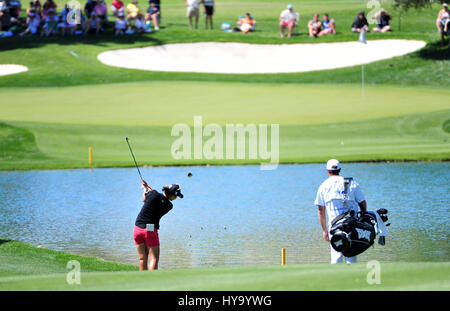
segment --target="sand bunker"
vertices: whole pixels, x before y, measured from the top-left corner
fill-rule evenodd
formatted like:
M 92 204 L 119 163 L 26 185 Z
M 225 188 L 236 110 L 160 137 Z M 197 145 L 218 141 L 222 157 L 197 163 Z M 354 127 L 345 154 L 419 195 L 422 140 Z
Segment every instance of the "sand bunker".
M 250 73 L 282 73 L 303 72 L 339 68 L 363 64 L 407 54 L 422 48 L 427 44 L 423 41 L 407 40 L 377 40 L 369 41 L 365 44 L 357 42 L 320 43 L 316 44 L 293 44 L 271 45 L 232 43 L 221 43 L 213 42 L 170 44 L 164 45 L 104 52 L 98 55 L 98 59 L 104 64 L 117 67 L 155 71 L 217 73 L 241 74 Z
M 14 74 L 24 72 L 28 70 L 28 68 L 24 66 L 20 65 L 6 64 L 0 64 L 0 76 Z

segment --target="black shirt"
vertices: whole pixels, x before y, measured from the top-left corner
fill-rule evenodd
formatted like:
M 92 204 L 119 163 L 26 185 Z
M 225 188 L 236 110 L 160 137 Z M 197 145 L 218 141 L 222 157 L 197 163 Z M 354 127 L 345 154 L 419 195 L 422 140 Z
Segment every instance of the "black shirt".
M 155 190 L 151 190 L 145 194 L 145 201 L 143 206 L 139 214 L 136 219 L 135 225 L 141 228 L 146 228 L 146 224 L 155 224 L 155 228 L 159 230 L 159 222 L 162 217 L 172 209 L 173 205 L 167 197 L 160 193 Z
M 160 0 L 150 0 L 148 1 L 149 3 L 150 6 L 152 2 L 153 3 L 155 4 L 155 7 L 160 8 Z
M 380 16 L 380 24 L 378 24 L 379 28 L 382 28 L 390 24 L 389 23 L 389 22 L 391 18 L 388 14 L 383 15 L 385 16 L 381 15 Z
M 354 21 L 352 25 L 352 28 L 359 28 L 359 29 L 364 27 L 365 25 L 368 26 L 368 22 L 366 18 L 364 16 L 362 19 L 358 16 Z

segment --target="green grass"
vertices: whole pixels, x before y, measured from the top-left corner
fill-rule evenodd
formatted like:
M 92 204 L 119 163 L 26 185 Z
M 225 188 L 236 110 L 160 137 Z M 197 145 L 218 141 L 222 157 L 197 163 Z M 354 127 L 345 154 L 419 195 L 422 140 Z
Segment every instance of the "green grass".
M 137 270 L 137 267 L 116 262 L 106 261 L 102 259 L 93 257 L 87 257 L 59 251 L 44 249 L 22 242 L 6 239 L 0 239 L 0 278 L 4 279 L 9 277 L 20 276 L 42 275 L 58 273 L 64 273 L 68 271 L 67 266 L 68 261 L 73 260 L 77 260 L 83 268 L 83 271 L 90 272 L 133 271 Z
M 441 44 L 434 23 L 439 5 L 421 11 L 411 10 L 402 16 L 399 30 L 398 13 L 394 11 L 393 32 L 386 34 L 368 34 L 368 40 L 389 38 L 423 40 L 429 44 L 424 49 L 408 55 L 365 65 L 366 87 L 364 99 L 360 91 L 361 66 L 307 73 L 238 75 L 154 72 L 107 67 L 97 60 L 97 54 L 107 50 L 178 42 L 227 41 L 266 44 L 353 41 L 358 38 L 348 30 L 356 14 L 363 8 L 368 12 L 365 1 L 297 1 L 293 3 L 301 18 L 298 35 L 289 40 L 280 38 L 276 19 L 286 4 L 265 0 L 240 2 L 228 0 L 218 1 L 214 31 L 205 31 L 202 22 L 198 31 L 189 31 L 183 3 L 178 0 L 168 0 L 163 3 L 163 22 L 161 31 L 152 34 L 114 37 L 109 30 L 99 37 L 15 37 L 0 40 L 0 62 L 27 65 L 30 70 L 24 73 L 0 77 L 0 169 L 29 169 L 87 167 L 87 149 L 93 147 L 94 167 L 132 165 L 123 137 L 130 136 L 140 164 L 163 165 L 194 164 L 247 164 L 260 162 L 247 160 L 193 160 L 175 161 L 169 152 L 174 138 L 169 135 L 175 123 L 192 123 L 193 116 L 202 115 L 204 124 L 251 123 L 280 123 L 280 162 L 285 163 L 319 162 L 335 156 L 344 161 L 417 160 L 449 160 L 449 121 L 450 48 Z M 310 39 L 306 34 L 306 22 L 314 12 L 328 12 L 337 22 L 339 35 Z M 258 21 L 257 31 L 247 36 L 239 33 L 226 33 L 218 28 L 222 22 L 233 22 L 249 10 Z M 391 11 L 393 1 L 382 1 L 382 6 Z M 57 1 L 60 10 L 64 2 Z
M 92 36 L 82 37 L 53 37 L 49 38 L 33 37 L 17 37 L 2 39 L 0 47 L 0 63 L 12 63 L 23 64 L 31 69 L 27 72 L 0 78 L 0 87 L 56 86 L 79 85 L 87 85 L 136 81 L 205 81 L 291 83 L 360 83 L 360 66 L 334 70 L 308 73 L 280 74 L 238 75 L 153 72 L 108 67 L 97 60 L 97 54 L 107 50 L 179 42 L 224 41 L 258 43 L 262 44 L 331 42 L 338 41 L 356 41 L 358 36 L 350 32 L 350 26 L 357 13 L 364 8 L 369 13 L 364 1 L 357 0 L 336 2 L 331 0 L 309 1 L 297 1 L 293 3 L 301 18 L 299 29 L 300 34 L 289 40 L 279 38 L 278 16 L 286 4 L 267 0 L 238 2 L 233 0 L 218 1 L 215 17 L 215 31 L 205 31 L 202 22 L 198 31 L 190 31 L 185 16 L 185 8 L 182 2 L 178 0 L 164 1 L 162 9 L 163 22 L 161 31 L 153 34 L 127 36 L 118 38 L 112 35 L 111 30 L 99 37 Z M 439 41 L 440 37 L 434 25 L 439 6 L 435 4 L 432 8 L 419 11 L 411 10 L 402 16 L 401 31 L 398 30 L 398 12 L 393 11 L 394 17 L 393 24 L 394 32 L 386 34 L 368 34 L 368 40 L 383 39 L 407 39 L 424 40 L 430 44 L 424 49 L 409 55 L 366 65 L 367 84 L 426 85 L 442 86 L 450 85 L 450 78 L 447 73 L 450 69 L 450 50 L 447 45 L 440 45 Z M 311 38 L 306 34 L 308 21 L 315 12 L 327 12 L 337 20 L 338 35 L 319 38 Z M 220 29 L 220 23 L 225 22 L 234 23 L 238 17 L 248 11 L 252 12 L 258 22 L 257 31 L 247 36 L 237 33 L 226 33 Z M 391 11 L 393 1 L 382 1 L 383 6 Z M 57 1 L 60 9 L 63 5 L 64 1 Z M 79 57 L 72 56 L 74 51 Z
M 381 284 L 369 285 L 366 280 L 370 269 L 366 267 L 366 262 L 350 265 L 312 264 L 302 265 L 268 266 L 226 267 L 164 270 L 148 272 L 138 272 L 136 266 L 104 261 L 98 259 L 38 248 L 18 241 L 1 240 L 0 249 L 0 290 L 177 290 L 181 291 L 192 290 L 196 291 L 213 290 L 254 290 L 258 291 L 271 290 L 450 290 L 450 263 L 446 262 L 393 263 L 391 262 L 381 263 Z M 68 260 L 79 260 L 81 269 L 81 285 L 70 285 L 66 283 L 67 272 L 71 271 L 66 267 Z
M 12 137 L 24 136 L 23 146 L 12 143 L 6 144 L 0 160 L 0 169 L 61 168 L 88 166 L 88 147 L 93 147 L 94 166 L 128 166 L 132 164 L 124 136 L 130 136 L 139 164 L 160 165 L 203 164 L 239 164 L 260 163 L 254 160 L 176 160 L 171 155 L 171 146 L 176 137 L 171 136 L 172 126 L 178 123 L 192 124 L 194 115 L 203 116 L 203 125 L 216 123 L 222 126 L 228 123 L 259 124 L 280 124 L 280 163 L 318 162 L 334 156 L 344 161 L 417 160 L 448 160 L 450 152 L 449 134 L 445 129 L 450 116 L 450 105 L 447 100 L 450 91 L 436 88 L 420 89 L 376 87 L 366 88 L 363 99 L 360 87 L 315 85 L 309 86 L 214 83 L 162 83 L 150 82 L 99 86 L 94 87 L 34 88 L 23 89 L 19 92 L 13 89 L 2 92 L 8 99 L 17 104 L 0 103 L 5 129 L 14 134 L 3 134 Z M 149 100 L 147 94 L 152 94 L 156 100 Z

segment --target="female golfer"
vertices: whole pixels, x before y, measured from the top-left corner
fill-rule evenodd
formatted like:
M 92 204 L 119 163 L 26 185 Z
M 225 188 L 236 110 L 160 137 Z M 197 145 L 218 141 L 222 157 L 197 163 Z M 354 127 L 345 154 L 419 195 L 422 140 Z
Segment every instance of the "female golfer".
M 183 198 L 179 185 L 175 184 L 169 185 L 162 188 L 163 193 L 154 190 L 142 179 L 142 184 L 144 191 L 142 198 L 144 204 L 139 214 L 136 219 L 134 230 L 134 238 L 139 256 L 139 267 L 140 271 L 145 270 L 153 270 L 158 269 L 159 254 L 160 254 L 158 231 L 159 227 L 159 222 L 162 216 L 163 216 L 171 210 L 173 206 L 171 202 L 178 197 Z

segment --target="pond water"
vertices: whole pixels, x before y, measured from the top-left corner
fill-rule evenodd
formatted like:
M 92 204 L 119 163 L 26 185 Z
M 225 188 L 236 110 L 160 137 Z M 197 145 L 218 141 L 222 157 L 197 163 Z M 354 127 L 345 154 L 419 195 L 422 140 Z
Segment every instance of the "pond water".
M 233 265 L 280 264 L 282 247 L 286 248 L 286 264 L 329 262 L 329 245 L 323 240 L 317 216 L 317 209 L 313 203 L 318 186 L 327 177 L 323 164 L 302 165 L 282 165 L 272 171 L 261 171 L 259 166 L 211 166 L 142 168 L 142 173 L 149 183 L 158 190 L 164 185 L 176 182 L 181 185 L 185 198 L 174 201 L 174 209 L 162 218 L 160 232 L 161 249 L 160 268 L 171 268 Z M 46 170 L 36 171 L 0 171 L 0 236 L 23 241 L 36 245 L 42 244 L 49 248 L 136 264 L 138 260 L 133 238 L 134 221 L 142 205 L 139 179 L 135 168 L 113 168 L 109 169 Z M 343 176 L 353 176 L 361 186 L 367 200 L 369 210 L 387 207 L 391 224 L 386 246 L 376 245 L 360 256 L 361 262 L 373 259 L 384 261 L 449 261 L 450 172 L 450 163 L 365 163 L 343 164 Z M 194 175 L 190 178 L 186 177 L 189 172 Z

